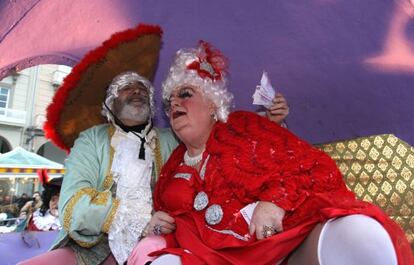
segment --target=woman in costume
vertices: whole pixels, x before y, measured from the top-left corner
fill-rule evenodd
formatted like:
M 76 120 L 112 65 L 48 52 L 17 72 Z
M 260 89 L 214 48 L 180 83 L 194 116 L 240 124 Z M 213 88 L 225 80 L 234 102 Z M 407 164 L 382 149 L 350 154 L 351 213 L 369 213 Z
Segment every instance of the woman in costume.
M 228 115 L 232 96 L 227 90 L 226 78 L 227 62 L 223 55 L 206 42 L 201 42 L 197 49 L 179 50 L 166 80 L 163 84 L 163 97 L 167 102 L 171 127 L 182 142 L 173 153 L 163 168 L 154 195 L 155 212 L 147 228 L 148 237 L 140 242 L 134 251 L 137 256 L 159 249 L 150 256 L 158 256 L 152 264 L 320 264 L 325 265 L 340 264 L 412 264 L 412 256 L 409 244 L 401 228 L 374 205 L 356 199 L 354 194 L 347 189 L 340 172 L 331 158 L 286 130 L 260 116 L 247 112 L 235 112 Z
M 33 231 L 51 231 L 63 229 L 62 228 L 59 218 L 58 207 L 58 202 L 61 188 L 62 178 L 57 178 L 49 180 L 46 169 L 38 171 L 39 179 L 43 185 L 44 189 L 41 196 L 43 203 L 41 207 L 28 216 L 26 221 L 27 223 L 23 223 L 18 226 L 18 230 L 23 230 L 19 227 L 26 226 L 26 230 Z

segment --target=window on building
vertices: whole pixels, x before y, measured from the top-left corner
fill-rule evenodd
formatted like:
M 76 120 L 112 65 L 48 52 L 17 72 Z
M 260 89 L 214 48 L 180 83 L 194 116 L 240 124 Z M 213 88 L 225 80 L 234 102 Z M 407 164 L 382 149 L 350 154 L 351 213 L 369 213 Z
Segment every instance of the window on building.
M 5 87 L 0 87 L 0 115 L 5 115 L 6 110 L 4 109 L 8 108 L 9 103 L 9 99 L 10 89 Z

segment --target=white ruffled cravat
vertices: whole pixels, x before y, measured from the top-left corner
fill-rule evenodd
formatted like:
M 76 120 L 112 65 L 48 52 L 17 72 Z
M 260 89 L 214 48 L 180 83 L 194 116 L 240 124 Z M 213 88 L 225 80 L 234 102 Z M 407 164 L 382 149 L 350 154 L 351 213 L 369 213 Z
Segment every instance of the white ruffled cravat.
M 127 259 L 141 236 L 143 230 L 151 218 L 152 208 L 152 193 L 150 185 L 151 181 L 153 161 L 153 152 L 146 143 L 145 148 L 145 160 L 139 159 L 140 139 L 131 133 L 122 133 L 117 130 L 111 140 L 111 144 L 114 148 L 115 152 L 112 164 L 111 172 L 117 185 L 116 196 L 120 201 L 120 204 L 113 221 L 108 234 L 109 245 L 112 253 L 119 264 L 123 264 Z

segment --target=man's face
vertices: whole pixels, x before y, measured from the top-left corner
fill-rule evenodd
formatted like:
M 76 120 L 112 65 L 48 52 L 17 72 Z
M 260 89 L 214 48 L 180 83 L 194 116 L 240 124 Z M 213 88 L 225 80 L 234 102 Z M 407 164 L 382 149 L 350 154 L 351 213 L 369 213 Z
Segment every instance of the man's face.
M 33 194 L 33 197 L 36 202 L 41 200 L 41 198 L 40 194 L 36 192 L 36 193 Z
M 150 113 L 150 106 L 148 89 L 142 84 L 137 82 L 129 84 L 119 91 L 119 95 L 114 101 L 114 113 L 121 121 L 130 126 L 134 125 L 138 125 L 144 123 L 149 119 Z

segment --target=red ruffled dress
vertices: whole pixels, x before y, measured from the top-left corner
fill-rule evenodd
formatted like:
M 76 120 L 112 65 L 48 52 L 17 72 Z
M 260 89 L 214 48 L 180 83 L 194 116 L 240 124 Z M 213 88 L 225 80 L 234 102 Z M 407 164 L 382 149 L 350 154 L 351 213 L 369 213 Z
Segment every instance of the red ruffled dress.
M 301 243 L 317 224 L 332 218 L 354 214 L 364 214 L 374 218 L 381 223 L 391 236 L 400 265 L 410 265 L 413 261 L 410 246 L 401 228 L 376 206 L 356 199 L 354 194 L 348 190 L 334 161 L 326 154 L 314 148 L 285 129 L 255 114 L 247 112 L 235 112 L 230 115 L 227 123 L 217 122 L 211 133 L 203 156 L 202 167 L 199 172 L 183 164 L 183 158 L 186 148 L 182 143 L 173 153 L 163 168 L 155 190 L 154 199 L 155 209 L 167 212 L 176 219 L 176 232 L 165 236 L 167 248 L 152 254 L 157 255 L 165 253 L 180 255 L 183 264 L 275 264 L 290 254 Z M 284 231 L 266 239 L 258 241 L 255 236 L 248 237 L 248 226 L 240 212 L 243 207 L 257 201 L 269 201 L 284 209 L 286 213 L 283 222 Z M 205 207 L 194 207 L 195 198 L 201 192 L 205 194 L 209 201 L 201 200 Z

